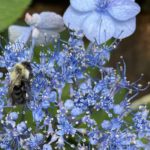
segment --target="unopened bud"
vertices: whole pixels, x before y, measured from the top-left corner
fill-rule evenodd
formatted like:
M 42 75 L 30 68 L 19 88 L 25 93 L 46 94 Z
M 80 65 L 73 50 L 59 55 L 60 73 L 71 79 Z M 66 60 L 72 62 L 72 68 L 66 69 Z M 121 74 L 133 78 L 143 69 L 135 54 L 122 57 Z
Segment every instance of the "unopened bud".
M 25 16 L 25 21 L 27 24 L 31 24 L 30 23 L 32 19 L 32 16 L 28 13 L 26 13 Z

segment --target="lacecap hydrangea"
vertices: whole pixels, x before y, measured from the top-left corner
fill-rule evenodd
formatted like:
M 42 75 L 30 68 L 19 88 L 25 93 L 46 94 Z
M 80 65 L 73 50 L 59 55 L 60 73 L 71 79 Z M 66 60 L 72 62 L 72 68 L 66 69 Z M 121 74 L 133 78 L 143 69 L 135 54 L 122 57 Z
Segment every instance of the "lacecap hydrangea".
M 22 149 L 33 150 L 71 149 L 80 150 L 126 150 L 149 149 L 150 141 L 150 127 L 149 112 L 146 106 L 140 106 L 138 111 L 133 111 L 130 106 L 133 99 L 142 91 L 147 89 L 149 85 L 144 87 L 139 84 L 142 76 L 134 82 L 129 82 L 126 77 L 126 65 L 122 56 L 115 69 L 106 65 L 110 58 L 110 52 L 116 48 L 120 41 L 113 39 L 109 45 L 105 43 L 101 44 L 95 40 L 88 43 L 83 40 L 84 34 L 87 36 L 88 33 L 82 31 L 83 27 L 78 31 L 70 31 L 68 41 L 60 38 L 58 32 L 62 30 L 64 26 L 61 21 L 62 18 L 51 12 L 44 12 L 40 14 L 26 15 L 26 22 L 30 25 L 26 27 L 16 26 L 14 32 L 9 34 L 11 38 L 15 35 L 13 41 L 5 46 L 1 45 L 1 49 L 3 53 L 0 57 L 0 67 L 7 70 L 5 74 L 1 74 L 0 99 L 0 116 L 1 120 L 0 125 L 0 148 L 6 150 Z M 15 64 L 24 61 L 30 62 L 33 72 L 33 77 L 31 83 L 31 90 L 32 96 L 30 100 L 23 105 L 12 106 L 8 94 L 8 90 L 10 83 L 10 78 L 9 74 Z M 139 6 L 132 0 L 122 1 L 124 0 L 116 1 L 93 1 L 87 0 L 86 2 L 75 0 L 71 0 L 71 9 L 78 4 L 79 9 L 82 8 L 87 9 L 92 6 L 90 3 L 99 2 L 95 4 L 112 4 L 110 12 L 114 13 L 114 19 L 117 15 L 117 9 L 122 4 L 126 4 L 124 8 L 135 8 L 135 12 L 130 16 L 126 16 L 123 21 L 135 17 L 139 10 Z M 48 34 L 50 46 L 45 43 L 40 46 L 40 52 L 36 51 L 35 45 L 38 45 L 46 37 L 42 36 Z M 46 20 L 56 18 L 57 30 L 53 31 L 52 24 L 44 24 Z M 101 37 L 105 39 L 102 33 L 98 32 Z M 56 32 L 54 38 L 51 31 Z M 96 31 L 90 33 L 92 37 Z M 24 33 L 24 29 L 29 32 Z M 74 24 L 75 18 L 72 18 Z M 29 47 L 25 46 L 29 43 Z M 43 38 L 41 41 L 39 37 Z M 59 26 L 59 20 L 61 23 Z M 114 6 L 118 7 L 115 9 Z M 22 28 L 23 30 L 18 30 Z

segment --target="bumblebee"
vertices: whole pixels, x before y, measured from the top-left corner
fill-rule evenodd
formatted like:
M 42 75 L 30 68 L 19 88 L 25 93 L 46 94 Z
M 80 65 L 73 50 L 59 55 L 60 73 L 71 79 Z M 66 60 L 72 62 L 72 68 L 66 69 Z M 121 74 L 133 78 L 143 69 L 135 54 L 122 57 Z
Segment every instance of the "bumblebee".
M 24 104 L 30 100 L 31 96 L 31 80 L 33 75 L 32 74 L 32 68 L 30 63 L 26 61 L 19 63 L 15 64 L 15 65 L 10 73 L 10 83 L 8 91 L 9 95 L 9 96 L 11 100 L 12 105 Z

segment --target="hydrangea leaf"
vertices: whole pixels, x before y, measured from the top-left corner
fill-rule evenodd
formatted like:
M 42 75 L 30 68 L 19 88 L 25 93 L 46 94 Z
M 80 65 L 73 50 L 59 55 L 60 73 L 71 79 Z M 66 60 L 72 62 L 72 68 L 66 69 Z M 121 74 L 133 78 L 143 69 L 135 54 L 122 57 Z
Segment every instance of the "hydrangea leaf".
M 8 1 L 4 0 L 0 0 L 0 32 L 5 29 L 11 24 L 17 20 L 22 14 L 29 4 L 30 4 L 31 0 L 10 0 Z

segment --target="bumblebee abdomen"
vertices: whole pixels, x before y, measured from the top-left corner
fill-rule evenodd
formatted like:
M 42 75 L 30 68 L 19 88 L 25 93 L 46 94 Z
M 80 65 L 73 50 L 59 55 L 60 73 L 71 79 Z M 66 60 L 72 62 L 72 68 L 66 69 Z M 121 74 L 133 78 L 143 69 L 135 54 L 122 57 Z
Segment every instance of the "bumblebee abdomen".
M 13 105 L 18 104 L 25 104 L 27 100 L 27 93 L 24 82 L 23 82 L 19 85 L 15 85 L 11 94 L 12 103 Z

